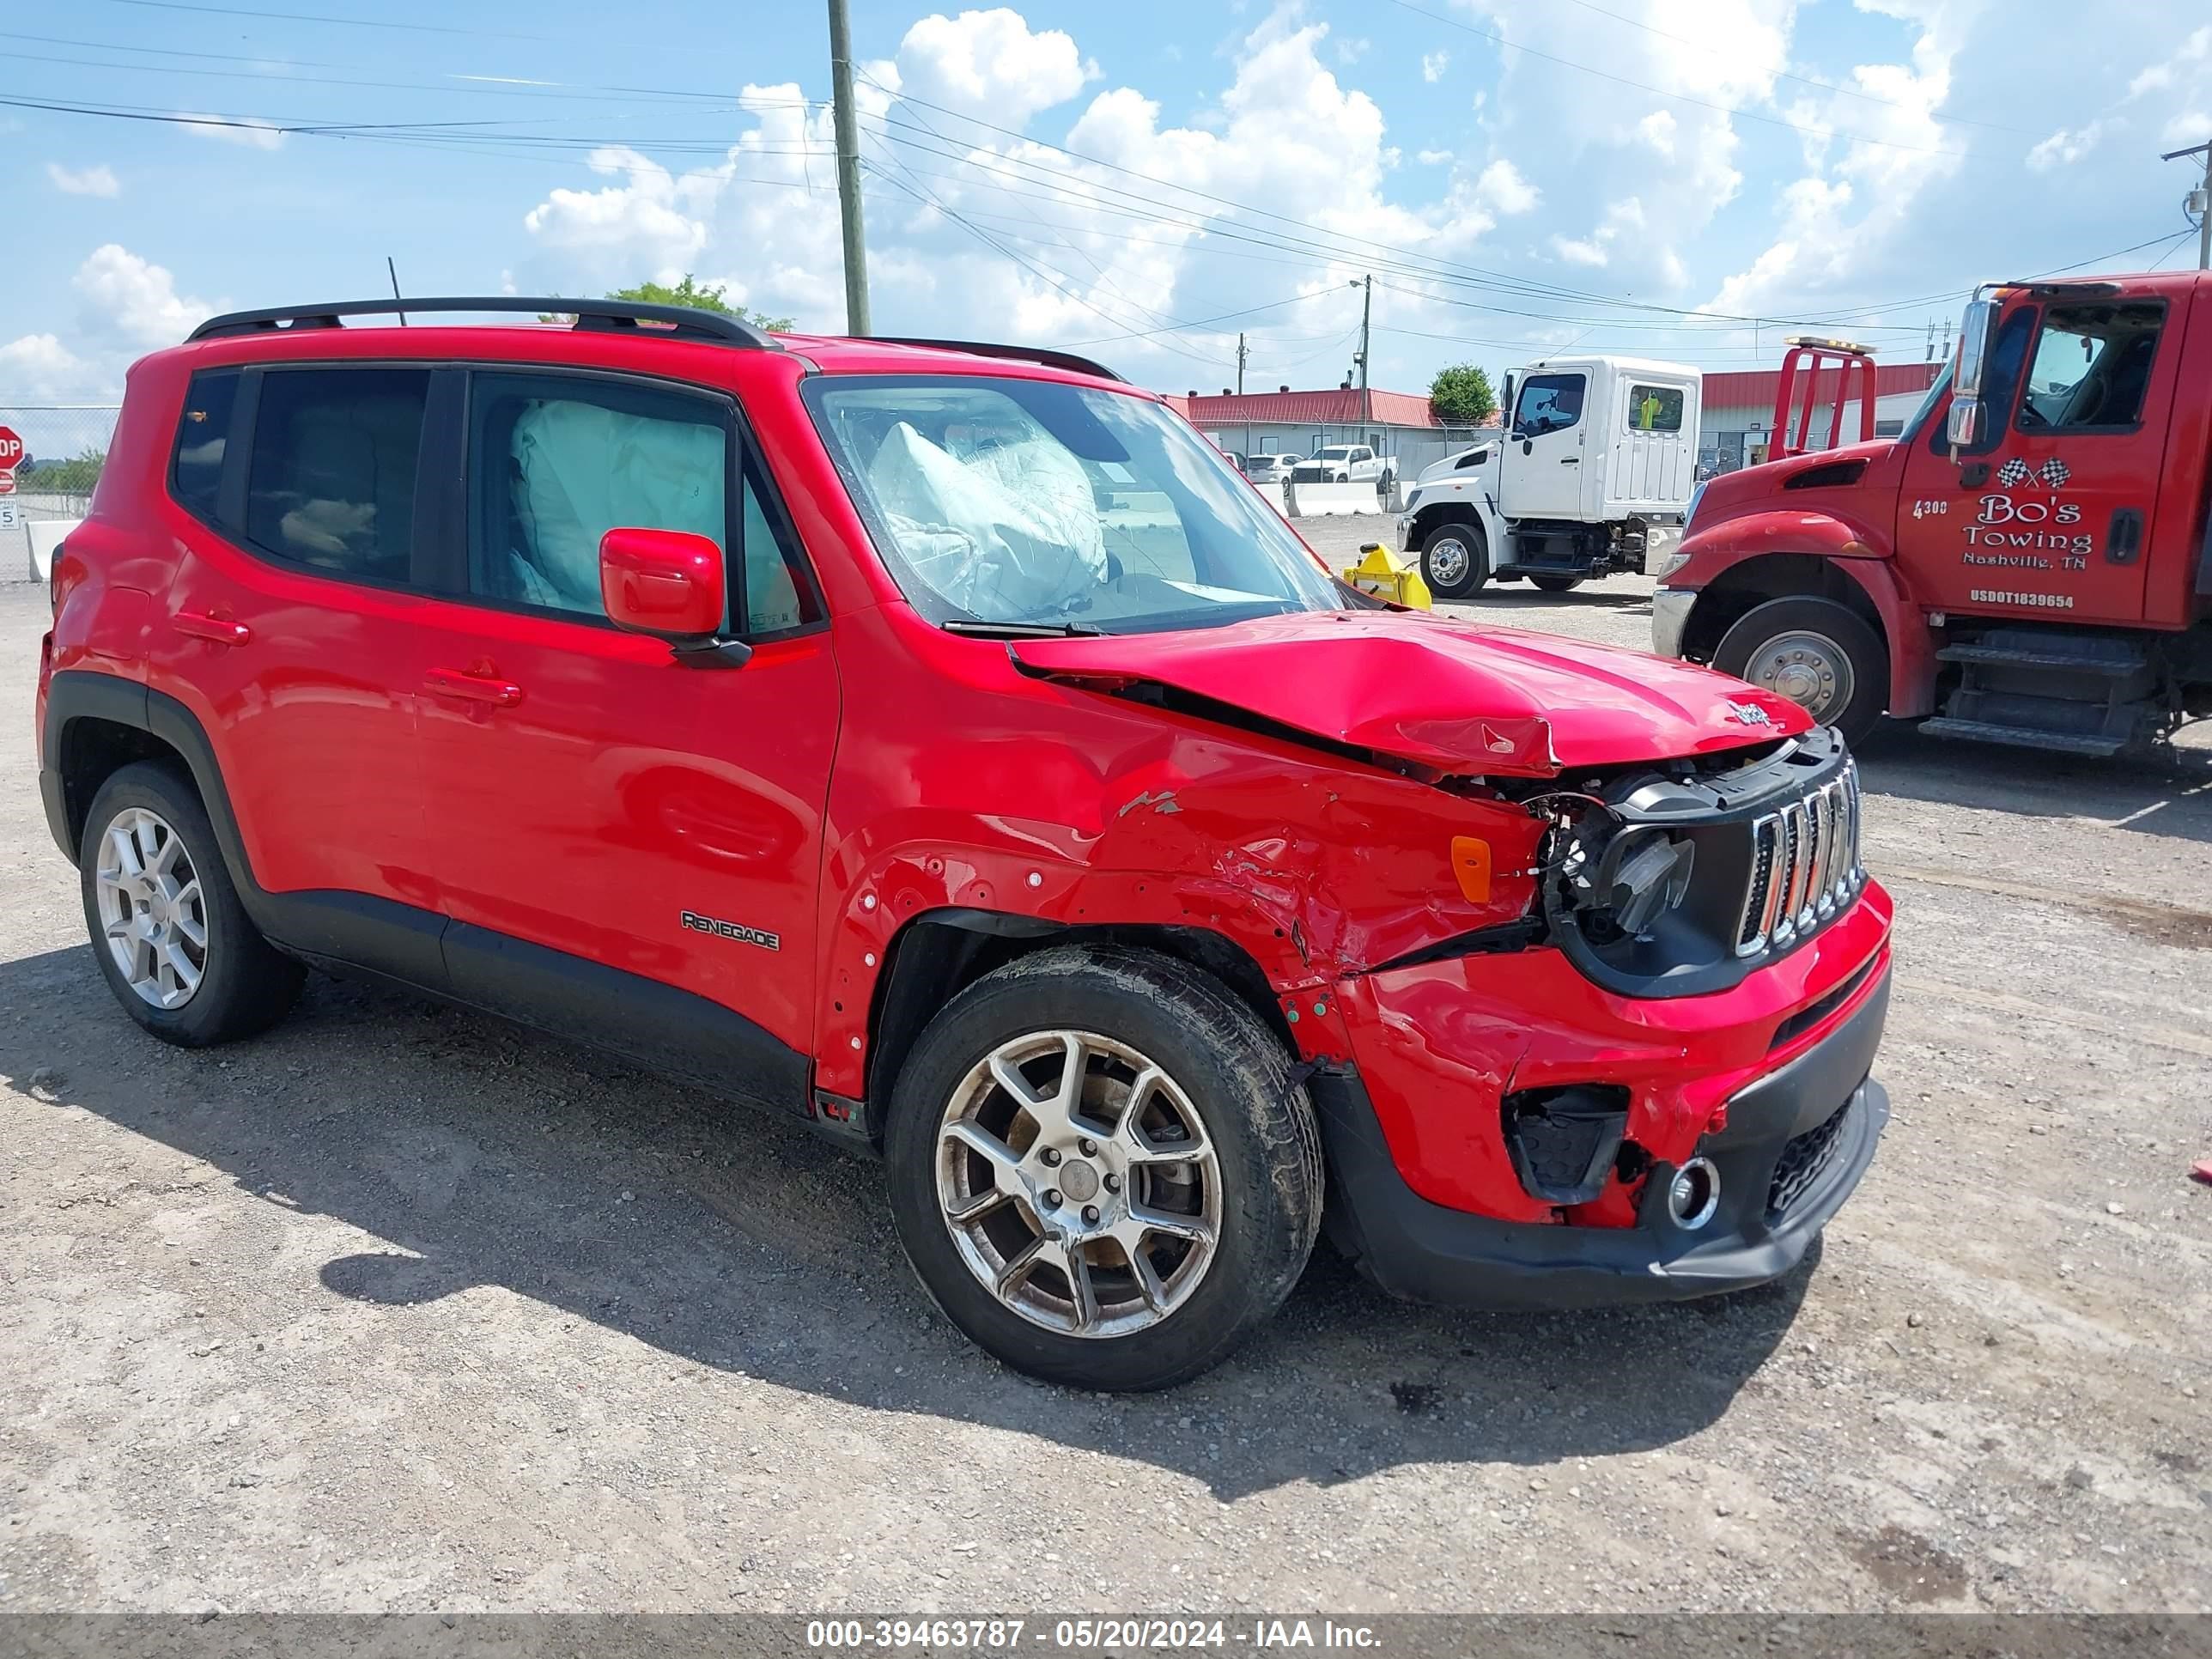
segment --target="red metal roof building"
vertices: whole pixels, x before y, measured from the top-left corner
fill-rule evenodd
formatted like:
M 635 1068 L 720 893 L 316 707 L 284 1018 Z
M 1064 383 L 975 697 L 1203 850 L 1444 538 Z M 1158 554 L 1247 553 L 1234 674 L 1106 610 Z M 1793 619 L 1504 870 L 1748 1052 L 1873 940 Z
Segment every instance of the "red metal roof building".
M 1200 395 L 1195 391 L 1166 398 L 1221 448 L 1245 454 L 1272 453 L 1311 454 L 1325 445 L 1366 443 L 1406 477 L 1467 441 L 1468 428 L 1448 428 L 1437 420 L 1426 397 L 1384 390 L 1341 386 L 1320 390 Z

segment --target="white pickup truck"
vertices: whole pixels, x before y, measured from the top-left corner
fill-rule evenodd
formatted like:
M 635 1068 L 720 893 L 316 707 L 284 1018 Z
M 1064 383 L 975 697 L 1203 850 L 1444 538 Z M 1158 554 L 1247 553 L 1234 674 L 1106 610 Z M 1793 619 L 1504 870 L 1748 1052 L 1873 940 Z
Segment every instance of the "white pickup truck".
M 1298 463 L 1291 473 L 1293 481 L 1303 483 L 1346 483 L 1381 481 L 1389 471 L 1389 464 L 1365 444 L 1326 446 L 1319 448 L 1310 459 Z
M 1647 555 L 1679 539 L 1695 479 L 1703 376 L 1692 367 L 1632 358 L 1593 356 L 1547 359 L 1510 372 L 1504 381 L 1509 423 L 1500 434 L 1426 468 L 1407 495 L 1397 526 L 1401 550 L 1420 555 L 1424 580 L 1438 599 L 1465 599 L 1490 580 L 1526 577 L 1542 591 L 1565 592 L 1595 576 L 1646 568 Z

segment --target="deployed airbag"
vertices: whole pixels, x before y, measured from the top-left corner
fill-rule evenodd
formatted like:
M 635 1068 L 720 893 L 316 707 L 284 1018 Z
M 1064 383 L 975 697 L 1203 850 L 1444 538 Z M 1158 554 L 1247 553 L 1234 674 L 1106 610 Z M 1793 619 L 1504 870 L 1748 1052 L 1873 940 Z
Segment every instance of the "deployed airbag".
M 516 515 L 524 544 L 507 556 L 511 596 L 531 604 L 596 611 L 600 608 L 598 544 L 611 527 L 642 526 L 702 534 L 721 545 L 726 535 L 724 433 L 720 426 L 633 416 L 582 402 L 541 400 L 531 402 L 515 421 L 512 440 Z
M 1038 428 L 1035 435 L 957 456 L 901 421 L 885 435 L 870 465 L 868 478 L 902 556 L 915 574 L 944 599 L 981 620 L 1025 621 L 1065 611 L 1106 581 L 1109 568 L 1101 518 L 1088 476 L 1073 453 Z

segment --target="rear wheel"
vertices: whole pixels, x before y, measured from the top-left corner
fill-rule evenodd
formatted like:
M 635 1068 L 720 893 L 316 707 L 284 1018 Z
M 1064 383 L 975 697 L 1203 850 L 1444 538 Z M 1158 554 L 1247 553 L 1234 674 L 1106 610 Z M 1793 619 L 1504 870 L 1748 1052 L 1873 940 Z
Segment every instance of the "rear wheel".
M 1437 526 L 1424 540 L 1420 553 L 1423 580 L 1435 597 L 1448 599 L 1468 598 L 1479 590 L 1489 578 L 1486 542 L 1480 526 L 1468 521 L 1450 521 Z
M 156 763 L 138 763 L 118 769 L 98 791 L 88 814 L 78 854 L 83 904 L 96 962 L 119 1003 L 148 1032 L 179 1046 L 201 1047 L 254 1034 L 279 1019 L 295 1000 L 304 977 L 301 966 L 271 948 L 246 915 L 197 792 L 176 770 Z
M 1579 587 L 1586 578 L 1580 577 L 1552 575 L 1535 575 L 1529 578 L 1534 586 L 1540 591 L 1553 593 L 1563 593 Z
M 1888 682 L 1887 657 L 1881 637 L 1863 618 L 1834 600 L 1796 596 L 1768 601 L 1754 607 L 1729 629 L 1714 653 L 1713 666 L 1798 702 L 1820 723 L 1838 728 L 1854 748 L 1875 730 L 1886 706 Z
M 1127 949 L 1065 947 L 1019 960 L 968 987 L 931 1023 L 901 1070 L 885 1143 L 892 1206 L 902 1241 L 924 1285 L 956 1326 L 1005 1363 L 1050 1382 L 1090 1389 L 1129 1391 L 1172 1386 L 1213 1366 L 1276 1310 L 1304 1268 L 1320 1223 L 1321 1146 L 1311 1104 L 1280 1042 L 1217 981 L 1174 959 Z

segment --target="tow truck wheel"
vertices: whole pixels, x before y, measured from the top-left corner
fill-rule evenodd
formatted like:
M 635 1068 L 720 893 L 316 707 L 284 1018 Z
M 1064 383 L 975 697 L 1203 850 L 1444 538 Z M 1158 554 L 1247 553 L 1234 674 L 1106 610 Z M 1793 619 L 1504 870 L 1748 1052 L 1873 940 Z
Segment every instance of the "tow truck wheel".
M 1546 575 L 1530 577 L 1533 585 L 1540 591 L 1551 593 L 1561 593 L 1571 591 L 1582 585 L 1585 578 Z
M 1456 599 L 1470 597 L 1489 579 L 1486 544 L 1481 529 L 1471 522 L 1452 521 L 1437 526 L 1423 542 L 1420 554 L 1422 577 L 1436 599 Z
M 1888 683 L 1888 666 L 1883 641 L 1860 617 L 1832 599 L 1790 597 L 1755 606 L 1727 630 L 1713 656 L 1714 667 L 1799 702 L 1820 724 L 1838 727 L 1854 748 L 1872 733 L 1884 712 Z

